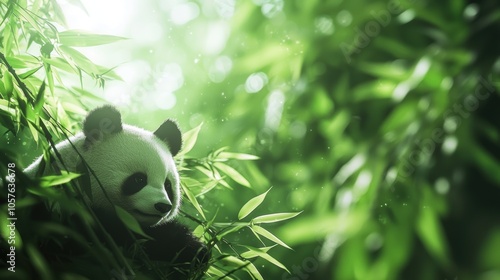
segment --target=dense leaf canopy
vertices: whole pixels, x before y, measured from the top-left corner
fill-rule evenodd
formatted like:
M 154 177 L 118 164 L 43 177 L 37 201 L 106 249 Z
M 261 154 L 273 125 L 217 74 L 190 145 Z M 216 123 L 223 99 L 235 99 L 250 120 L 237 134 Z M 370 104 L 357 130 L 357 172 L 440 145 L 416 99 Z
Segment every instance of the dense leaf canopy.
M 32 182 L 20 173 L 36 156 L 47 151 L 55 141 L 82 129 L 80 123 L 88 110 L 105 103 L 113 103 L 123 112 L 126 122 L 152 130 L 168 117 L 177 119 L 184 132 L 184 146 L 177 157 L 185 199 L 182 219 L 213 249 L 212 265 L 204 276 L 194 270 L 192 279 L 401 279 L 500 279 L 500 124 L 497 111 L 500 103 L 500 6 L 497 0 L 447 0 L 333 1 L 305 0 L 136 1 L 114 2 L 31 0 L 0 0 L 0 144 L 2 177 L 16 173 L 16 277 L 46 279 L 103 276 L 107 279 L 136 275 L 137 279 L 166 277 L 164 267 L 131 258 L 131 254 L 114 246 L 112 240 L 84 240 L 74 229 L 56 223 L 58 216 L 47 222 L 31 222 L 31 206 L 40 201 L 49 201 L 87 221 L 92 221 L 91 209 L 74 202 L 74 196 L 61 198 L 53 186 L 64 184 L 73 194 L 83 191 L 74 183 L 80 174 L 64 173 Z M 63 236 L 84 244 L 97 241 L 101 244 L 62 270 L 48 262 L 36 247 L 45 240 L 57 241 Z M 2 188 L 0 222 L 2 238 L 8 242 L 8 188 Z M 141 231 L 124 210 L 118 210 L 131 230 Z M 3 266 L 9 267 L 5 254 L 0 257 Z M 2 268 L 0 277 L 14 275 Z M 87 16 L 80 21 L 67 14 Z M 104 16 L 99 20 L 92 15 L 97 11 Z

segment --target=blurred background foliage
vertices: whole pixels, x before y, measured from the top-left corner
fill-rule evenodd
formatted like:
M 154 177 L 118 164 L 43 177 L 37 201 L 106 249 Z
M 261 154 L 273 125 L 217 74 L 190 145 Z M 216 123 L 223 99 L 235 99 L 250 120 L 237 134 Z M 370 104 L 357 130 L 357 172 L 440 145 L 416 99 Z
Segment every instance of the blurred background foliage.
M 69 55 L 76 65 L 60 65 L 46 57 L 48 41 L 54 43 L 53 35 L 46 34 L 47 38 L 30 38 L 32 45 L 19 46 L 4 31 L 26 23 L 3 21 L 2 53 L 22 55 L 25 63 L 40 57 L 44 68 L 56 69 L 49 108 L 66 127 L 76 130 L 84 112 L 106 101 L 119 106 L 127 122 L 152 130 L 166 117 L 175 117 L 185 131 L 203 124 L 191 156 L 200 157 L 226 146 L 232 151 L 257 155 L 258 161 L 231 164 L 250 181 L 252 188 L 236 186 L 234 191 L 217 190 L 198 197 L 205 211 L 227 222 L 236 220 L 239 209 L 251 198 L 272 188 L 256 214 L 303 211 L 299 217 L 268 227 L 293 249 L 275 248 L 272 255 L 287 267 L 291 274 L 261 259 L 254 263 L 266 279 L 500 279 L 500 124 L 498 120 L 500 57 L 500 10 L 497 0 L 468 1 L 464 0 L 430 1 L 425 0 L 357 1 L 212 0 L 208 1 L 83 1 L 62 1 L 45 1 L 29 1 L 28 7 L 49 18 L 56 30 L 80 29 L 129 38 L 95 48 L 69 36 L 60 36 L 55 46 L 58 57 Z M 1 138 L 1 145 L 11 150 L 25 167 L 41 150 L 27 137 L 29 130 L 24 130 L 16 137 L 8 133 Z M 93 66 L 64 46 L 64 40 L 102 68 Z M 245 242 L 254 235 L 243 228 L 233 240 Z M 3 126 L 9 129 L 5 120 L 7 103 L 1 99 Z M 65 74 L 64 67 L 76 67 L 79 76 Z M 32 65 L 16 64 L 18 73 L 28 71 Z M 1 12 L 6 15 L 9 1 L 2 0 Z M 50 85 L 50 79 L 41 73 L 38 78 Z M 9 78 L 3 67 L 4 89 Z

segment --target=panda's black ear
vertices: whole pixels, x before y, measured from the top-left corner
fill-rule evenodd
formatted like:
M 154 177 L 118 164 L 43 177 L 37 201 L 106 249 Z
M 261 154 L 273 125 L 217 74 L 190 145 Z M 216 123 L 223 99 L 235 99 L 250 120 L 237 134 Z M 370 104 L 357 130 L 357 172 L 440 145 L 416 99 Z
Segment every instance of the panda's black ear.
M 123 129 L 121 118 L 121 115 L 118 110 L 114 107 L 110 105 L 104 105 L 106 106 L 99 107 L 93 110 L 89 113 L 84 121 L 83 126 L 83 132 L 86 137 L 85 141 L 87 145 L 92 143 L 104 139 L 108 135 L 114 134 L 122 131 Z
M 154 132 L 155 135 L 167 144 L 171 153 L 173 157 L 180 151 L 182 144 L 182 134 L 176 122 L 172 120 L 168 119 Z

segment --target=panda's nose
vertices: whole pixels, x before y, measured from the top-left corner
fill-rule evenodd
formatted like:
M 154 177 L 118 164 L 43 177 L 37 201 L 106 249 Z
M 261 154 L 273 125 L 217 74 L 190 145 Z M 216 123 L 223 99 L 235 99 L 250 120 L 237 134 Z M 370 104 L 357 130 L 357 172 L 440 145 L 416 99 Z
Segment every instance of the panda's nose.
M 157 203 L 154 205 L 155 209 L 164 214 L 168 213 L 172 208 L 172 205 L 171 205 L 164 203 Z

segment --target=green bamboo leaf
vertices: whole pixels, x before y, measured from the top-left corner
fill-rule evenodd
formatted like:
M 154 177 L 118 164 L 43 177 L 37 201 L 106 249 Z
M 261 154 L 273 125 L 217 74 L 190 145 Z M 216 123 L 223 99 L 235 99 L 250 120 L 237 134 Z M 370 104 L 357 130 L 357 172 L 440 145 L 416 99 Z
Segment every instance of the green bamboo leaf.
M 59 23 L 63 26 L 67 26 L 66 18 L 63 11 L 60 6 L 61 5 L 55 4 L 54 4 L 50 6 L 52 6 L 54 21 L 58 22 Z
M 63 83 L 60 76 L 58 75 L 57 70 L 50 65 L 46 63 L 44 63 L 44 67 L 46 70 L 46 74 L 47 80 L 49 87 L 51 93 L 54 94 L 55 90 L 55 89 L 54 76 L 60 84 L 64 84 Z
M 263 253 L 262 252 L 266 253 L 272 248 L 276 246 L 276 245 L 271 246 L 258 248 L 258 251 L 253 248 L 250 247 L 244 246 L 247 247 L 248 251 L 241 254 L 242 257 L 248 259 L 252 258 L 259 257 L 259 253 Z
M 496 160 L 495 156 L 488 152 L 488 151 L 477 145 L 472 145 L 469 148 L 471 151 L 472 158 L 476 165 L 481 167 L 484 172 L 483 174 L 492 182 L 494 182 L 497 186 L 500 185 L 500 174 L 498 171 L 500 167 L 500 161 Z
M 72 87 L 71 90 L 74 91 L 74 94 L 79 97 L 87 98 L 100 102 L 105 103 L 106 101 L 105 99 L 92 93 L 92 92 L 86 90 L 78 87 Z
M 6 113 L 5 115 L 10 116 L 15 116 L 16 112 L 17 111 L 13 108 L 10 108 L 9 105 L 10 105 L 9 101 L 4 99 L 0 99 L 0 111 L 2 111 Z
M 248 225 L 236 225 L 232 227 L 231 227 L 226 230 L 222 231 L 221 233 L 217 234 L 217 239 L 219 239 L 219 240 L 223 237 L 231 233 L 236 232 L 243 228 L 247 226 Z
M 40 252 L 36 247 L 36 246 L 31 243 L 27 243 L 26 248 L 26 252 L 31 262 L 31 263 L 35 268 L 41 279 L 52 279 L 53 277 L 45 258 L 44 258 Z
M 128 228 L 134 232 L 143 236 L 150 239 L 154 239 L 153 238 L 146 234 L 142 229 L 138 221 L 128 212 L 122 208 L 118 206 L 115 205 L 115 209 L 116 213 L 120 219 Z
M 216 187 L 219 183 L 218 181 L 211 181 L 209 182 L 203 186 L 199 193 L 196 195 L 197 197 L 209 192 Z
M 98 74 L 99 72 L 96 65 L 93 62 L 80 52 L 68 46 L 62 45 L 60 45 L 59 48 L 64 55 L 67 60 L 72 60 L 76 66 L 85 72 L 90 75 L 94 74 Z
M 261 159 L 257 156 L 248 154 L 240 153 L 225 152 L 221 152 L 218 156 L 217 158 L 220 159 L 228 159 L 247 160 L 256 160 Z
M 251 187 L 251 186 L 247 179 L 243 177 L 240 173 L 233 168 L 225 164 L 220 162 L 217 162 L 213 164 L 215 166 L 235 181 L 240 184 L 246 187 Z
M 98 70 L 99 75 L 103 76 L 104 77 L 120 81 L 123 81 L 122 77 L 117 74 L 114 70 L 117 66 L 110 68 L 95 64 Z
M 284 270 L 290 274 L 290 271 L 280 262 L 273 257 L 266 253 L 261 253 L 259 256 L 263 258 L 276 266 Z
M 183 134 L 184 143 L 182 148 L 180 152 L 179 152 L 177 156 L 183 155 L 188 153 L 194 146 L 197 140 L 198 135 L 203 123 L 200 123 L 198 126 L 190 130 Z
M 202 185 L 199 181 L 190 177 L 181 176 L 180 178 L 182 183 L 183 182 L 186 186 L 187 187 L 191 188 L 195 187 L 198 187 Z
M 264 279 L 258 270 L 253 263 L 249 263 L 244 269 L 252 278 L 253 279 L 258 280 L 262 280 Z
M 420 210 L 419 216 L 417 220 L 417 232 L 421 239 L 424 245 L 432 256 L 436 258 L 439 261 L 447 265 L 449 264 L 448 251 L 446 245 L 444 233 L 440 223 L 439 218 L 435 212 L 429 206 Z
M 277 237 L 270 232 L 263 228 L 257 225 L 252 225 L 251 228 L 253 231 L 266 238 L 282 246 L 291 250 L 293 249 L 290 247 L 285 243 Z
M 36 127 L 38 127 L 38 125 L 34 124 L 35 122 L 38 123 L 38 121 L 34 121 L 30 120 L 28 122 L 28 127 L 30 131 L 34 141 L 38 144 L 39 138 L 39 133 Z M 32 112 L 31 114 L 33 114 Z
M 10 57 L 6 57 L 8 63 L 15 69 L 29 68 L 28 67 L 28 66 L 24 57 L 22 59 L 18 57 L 20 56 L 15 57 L 9 56 Z
M 34 105 L 34 110 L 36 114 L 38 114 L 43 106 L 45 101 L 45 90 L 46 84 L 47 83 L 43 82 L 38 91 Z
M 41 36 L 43 36 L 44 32 L 35 18 L 24 8 L 19 5 L 16 5 L 19 7 L 14 11 L 17 13 L 28 22 L 31 26 L 31 27 L 35 29 L 37 33 Z
M 43 62 L 50 65 L 62 70 L 70 73 L 74 73 L 79 74 L 78 69 L 75 68 L 64 59 L 60 58 L 61 57 L 49 58 L 44 58 L 42 57 Z
M 200 239 L 201 239 L 206 231 L 204 227 L 202 225 L 198 225 L 193 231 L 193 235 Z
M 14 88 L 13 79 L 10 73 L 9 72 L 5 72 L 4 74 L 3 72 L 3 82 L 5 91 L 7 94 L 7 96 L 10 96 Z
M 75 47 L 83 47 L 96 46 L 101 45 L 108 44 L 122 40 L 127 39 L 127 38 L 116 36 L 110 35 L 94 34 L 81 30 L 68 30 L 59 33 L 60 43 L 64 45 Z
M 21 74 L 19 74 L 19 76 L 21 79 L 25 79 L 31 76 L 39 70 L 42 66 L 38 66 L 40 67 L 37 67 L 33 69 L 27 71 Z
M 266 192 L 251 199 L 246 203 L 241 208 L 238 214 L 238 219 L 240 220 L 246 217 L 247 216 L 257 208 L 264 200 L 266 196 L 270 189 L 266 191 Z
M 40 186 L 43 187 L 50 187 L 64 184 L 69 182 L 74 179 L 79 177 L 81 174 L 69 172 L 62 170 L 61 171 L 62 175 L 55 175 L 45 176 L 40 179 Z
M 204 219 L 206 219 L 206 218 L 203 211 L 194 194 L 182 183 L 181 183 L 184 193 L 185 193 L 189 200 L 197 210 Z
M 207 275 L 214 275 L 219 277 L 215 277 L 213 276 L 210 278 L 208 278 L 208 280 L 212 280 L 221 279 L 221 277 L 225 277 L 222 279 L 227 280 L 233 280 L 235 279 L 231 277 L 226 275 L 226 273 L 218 269 L 212 265 L 212 266 L 209 267 L 206 273 L 207 273 Z
M 11 235 L 10 234 L 10 229 L 8 226 L 10 222 L 7 215 L 7 211 L 3 212 L 5 213 L 0 213 L 0 234 L 3 239 L 7 241 Z M 18 249 L 22 248 L 24 244 L 20 234 L 19 233 L 17 228 L 14 228 L 16 234 L 14 236 L 15 241 L 16 249 Z
M 254 248 L 249 246 L 243 246 L 250 250 L 247 252 L 242 253 L 242 257 L 246 257 L 244 256 L 247 255 L 250 257 L 257 256 L 262 258 L 266 260 L 289 273 L 291 272 L 280 262 L 273 257 L 268 254 L 267 251 L 268 249 L 266 250 L 258 248 Z
M 7 10 L 2 18 L 2 21 L 0 22 L 0 26 L 4 23 L 7 18 L 10 17 L 11 14 L 14 10 L 15 4 L 17 4 L 16 2 L 12 1 L 10 2 L 9 2 Z
M 85 115 L 88 113 L 82 107 L 72 103 L 68 102 L 61 102 L 61 104 L 67 113 L 73 113 L 79 115 Z
M 409 75 L 409 69 L 405 68 L 402 64 L 390 63 L 386 63 L 360 62 L 358 66 L 358 69 L 363 72 L 367 73 L 380 78 L 384 78 L 393 79 L 399 81 L 406 79 Z
M 220 261 L 223 265 L 238 268 L 240 268 L 244 270 L 249 274 L 252 279 L 259 280 L 265 280 L 257 269 L 252 263 L 248 261 L 244 261 L 233 256 L 229 256 L 226 256 Z
M 301 211 L 302 212 L 284 213 L 278 213 L 265 215 L 259 216 L 253 219 L 252 222 L 257 224 L 262 223 L 273 223 L 293 218 L 303 212 Z
M 195 166 L 195 168 L 206 176 L 211 179 L 216 180 L 218 181 L 222 179 L 222 177 L 219 173 L 218 171 L 214 170 L 214 173 L 213 171 L 209 169 L 204 166 Z
M 5 87 L 3 82 L 4 81 L 0 79 L 0 98 L 1 96 L 4 100 L 8 98 L 7 97 L 3 95 L 6 93 Z

